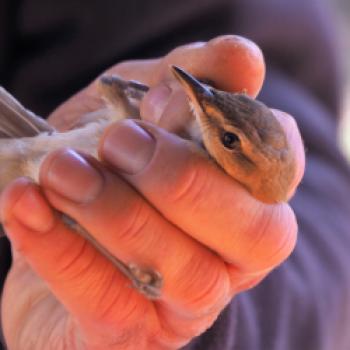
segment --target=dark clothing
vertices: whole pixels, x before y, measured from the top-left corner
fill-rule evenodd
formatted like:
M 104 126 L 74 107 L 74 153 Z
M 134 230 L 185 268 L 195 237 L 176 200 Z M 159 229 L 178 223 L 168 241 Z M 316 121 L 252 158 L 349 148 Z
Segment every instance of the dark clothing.
M 185 349 L 289 350 L 350 350 L 350 253 L 350 171 L 337 146 L 337 122 L 339 106 L 339 71 L 329 8 L 322 0 L 235 0 L 137 1 L 133 0 L 123 1 L 101 0 L 97 2 L 28 0 L 19 1 L 3 0 L 0 4 L 0 82 L 27 106 L 40 114 L 46 114 L 109 66 L 121 60 L 161 55 L 177 45 L 192 41 L 209 39 L 217 35 L 229 33 L 244 35 L 254 40 L 262 47 L 267 59 L 267 79 L 259 98 L 272 107 L 279 108 L 293 115 L 299 124 L 307 151 L 307 164 L 305 178 L 292 202 L 299 224 L 299 236 L 297 246 L 291 257 L 257 287 L 236 297 L 207 332 L 192 341 Z M 0 246 L 2 277 L 8 265 L 8 248 L 4 239 Z

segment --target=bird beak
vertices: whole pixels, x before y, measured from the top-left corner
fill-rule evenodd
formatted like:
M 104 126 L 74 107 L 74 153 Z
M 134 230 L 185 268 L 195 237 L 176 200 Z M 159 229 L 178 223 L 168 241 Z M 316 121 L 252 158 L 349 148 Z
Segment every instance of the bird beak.
M 201 104 L 205 101 L 212 100 L 214 96 L 210 89 L 204 84 L 182 69 L 174 65 L 170 67 L 172 71 L 175 76 L 182 85 L 186 93 L 191 101 L 194 105 L 198 105 L 203 111 L 205 107 Z

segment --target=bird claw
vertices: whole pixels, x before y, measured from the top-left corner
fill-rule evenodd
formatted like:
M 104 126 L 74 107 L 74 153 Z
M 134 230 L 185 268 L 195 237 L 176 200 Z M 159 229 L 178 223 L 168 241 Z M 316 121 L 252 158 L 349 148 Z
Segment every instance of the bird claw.
M 160 273 L 151 269 L 147 268 L 142 268 L 135 264 L 130 263 L 132 264 L 128 264 L 128 268 L 131 275 L 128 277 L 132 280 L 133 285 L 140 293 L 144 294 L 147 298 L 152 299 L 158 299 L 161 294 L 161 290 L 163 283 L 163 279 Z

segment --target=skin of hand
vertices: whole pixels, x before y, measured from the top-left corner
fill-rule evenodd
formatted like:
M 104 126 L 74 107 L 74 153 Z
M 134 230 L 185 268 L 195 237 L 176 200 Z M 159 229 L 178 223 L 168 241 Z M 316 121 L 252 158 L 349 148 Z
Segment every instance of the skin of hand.
M 205 43 L 197 43 L 176 48 L 165 57 L 153 60 L 124 62 L 108 70 L 128 79 L 136 79 L 151 86 L 141 105 L 142 121 L 125 120 L 112 125 L 103 136 L 99 150 L 101 162 L 69 149 L 56 151 L 48 156 L 41 168 L 40 186 L 25 178 L 18 179 L 9 185 L 1 195 L 0 210 L 1 218 L 13 248 L 14 260 L 6 282 L 2 298 L 2 322 L 4 334 L 9 349 L 73 349 L 177 349 L 211 326 L 220 313 L 236 294 L 257 284 L 274 268 L 288 257 L 295 245 L 297 229 L 294 213 L 287 203 L 267 205 L 256 200 L 240 185 L 213 164 L 203 152 L 174 134 L 191 116 L 184 92 L 168 71 L 168 64 L 180 65 L 197 76 L 211 79 L 219 88 L 231 91 L 245 91 L 255 97 L 264 79 L 264 62 L 260 50 L 248 40 L 233 36 L 223 36 Z M 61 222 L 56 210 L 66 213 L 82 225 L 102 244 L 122 260 L 154 268 L 162 274 L 164 281 L 161 298 L 152 302 L 132 289 L 129 281 L 86 241 Z M 62 130 L 71 128 L 82 114 L 99 107 L 101 103 L 96 91 L 96 82 L 92 84 L 57 109 L 50 118 L 52 124 Z M 304 171 L 304 151 L 299 131 L 292 117 L 276 109 L 275 113 L 285 129 L 296 158 L 298 171 L 289 195 L 294 193 Z

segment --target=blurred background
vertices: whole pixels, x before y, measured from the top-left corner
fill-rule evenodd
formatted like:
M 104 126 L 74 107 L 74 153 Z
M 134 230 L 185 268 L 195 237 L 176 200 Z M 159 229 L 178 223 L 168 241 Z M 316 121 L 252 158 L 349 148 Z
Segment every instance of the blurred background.
M 342 124 L 339 131 L 340 133 L 340 141 L 349 160 L 350 160 L 350 0 L 336 0 L 335 2 L 337 10 L 338 21 L 340 37 L 339 35 L 339 42 L 342 54 L 343 65 L 344 69 L 344 80 L 345 88 L 343 100 L 342 116 L 343 114 Z

